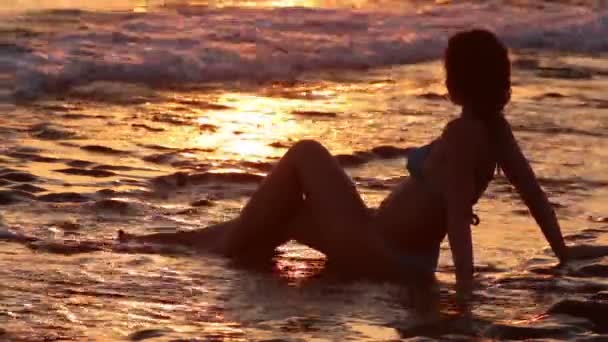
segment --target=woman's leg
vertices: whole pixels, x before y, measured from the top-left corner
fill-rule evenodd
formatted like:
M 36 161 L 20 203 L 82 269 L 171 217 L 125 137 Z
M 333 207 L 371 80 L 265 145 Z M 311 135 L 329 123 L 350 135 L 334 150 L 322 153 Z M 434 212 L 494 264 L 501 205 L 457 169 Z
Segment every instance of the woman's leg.
M 119 233 L 119 240 L 164 243 L 175 243 L 209 250 L 240 259 L 257 259 L 273 255 L 275 248 L 288 240 L 295 239 L 316 249 L 343 266 L 359 270 L 366 268 L 385 273 L 398 272 L 400 264 L 395 254 L 371 227 L 371 216 L 354 185 L 333 156 L 319 143 L 307 140 L 298 142 L 289 150 L 263 182 L 243 209 L 238 218 L 203 229 L 190 232 L 163 233 L 140 236 Z
M 290 149 L 260 186 L 242 211 L 235 224 L 226 234 L 223 245 L 223 253 L 232 256 L 268 255 L 279 245 L 290 239 L 296 239 L 317 249 L 344 267 L 373 269 L 379 272 L 396 272 L 399 264 L 395 254 L 371 227 L 371 216 L 354 185 L 333 156 L 319 143 L 312 141 L 301 141 Z M 307 232 L 305 227 L 289 227 L 299 215 L 303 215 L 314 223 Z
M 178 245 L 209 252 L 217 252 L 218 244 L 224 234 L 236 224 L 236 220 L 230 220 L 199 229 L 185 231 L 145 234 L 147 235 L 136 235 L 127 233 L 121 230 L 118 231 L 118 240 L 121 242 L 132 242 L 157 244 Z
M 212 245 L 216 251 L 229 256 L 248 258 L 272 255 L 276 247 L 293 238 L 288 228 L 290 224 L 299 213 L 303 212 L 303 203 L 308 202 L 306 212 L 320 217 L 320 222 L 335 226 L 362 224 L 367 221 L 365 205 L 348 177 L 330 153 L 318 143 L 313 141 L 302 141 L 295 144 L 282 158 L 256 191 L 237 218 L 229 221 L 198 230 L 183 232 L 160 233 L 145 235 L 132 235 L 119 231 L 118 240 L 125 242 L 131 241 L 164 244 L 177 244 L 195 248 L 207 249 Z

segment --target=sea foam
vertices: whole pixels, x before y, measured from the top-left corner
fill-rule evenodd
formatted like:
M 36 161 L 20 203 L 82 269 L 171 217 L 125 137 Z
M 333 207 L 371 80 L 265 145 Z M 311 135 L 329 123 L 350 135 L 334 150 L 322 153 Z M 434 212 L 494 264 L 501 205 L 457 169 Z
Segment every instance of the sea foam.
M 0 61 L 12 75 L 14 97 L 27 99 L 50 93 L 61 93 L 75 86 L 98 81 L 111 81 L 143 84 L 152 87 L 180 86 L 184 84 L 233 81 L 263 82 L 271 80 L 290 80 L 305 72 L 332 69 L 364 69 L 390 65 L 414 63 L 440 58 L 449 34 L 476 26 L 492 29 L 514 49 L 545 49 L 584 53 L 595 53 L 608 51 L 608 11 L 557 4 L 520 7 L 488 2 L 481 4 L 459 4 L 429 7 L 425 10 L 394 13 L 388 11 L 302 8 L 279 8 L 275 9 L 183 7 L 145 14 L 62 11 L 31 13 L 10 20 L 17 27 L 27 22 L 36 34 L 16 36 L 0 52 Z M 78 23 L 67 28 L 42 29 L 51 20 Z

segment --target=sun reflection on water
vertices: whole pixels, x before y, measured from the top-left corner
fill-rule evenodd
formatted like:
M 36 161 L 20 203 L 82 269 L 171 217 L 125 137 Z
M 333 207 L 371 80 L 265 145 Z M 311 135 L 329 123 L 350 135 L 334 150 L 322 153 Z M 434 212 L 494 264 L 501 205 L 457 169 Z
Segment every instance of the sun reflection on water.
M 249 159 L 261 159 L 278 157 L 284 153 L 283 149 L 272 147 L 272 143 L 282 143 L 295 140 L 305 134 L 305 128 L 292 117 L 291 112 L 304 106 L 310 106 L 310 103 L 300 100 L 259 96 L 240 93 L 224 93 L 216 100 L 217 104 L 228 106 L 230 110 L 209 111 L 202 113 L 196 121 L 202 127 L 208 128 L 193 138 L 193 147 L 208 149 L 216 149 L 216 156 L 220 159 L 228 158 Z

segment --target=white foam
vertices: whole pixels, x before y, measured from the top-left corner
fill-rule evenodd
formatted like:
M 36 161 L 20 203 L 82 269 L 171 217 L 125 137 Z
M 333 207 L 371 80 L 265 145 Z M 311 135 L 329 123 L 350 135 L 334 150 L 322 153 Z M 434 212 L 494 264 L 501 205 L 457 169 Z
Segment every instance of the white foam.
M 417 62 L 440 57 L 448 36 L 456 31 L 473 27 L 483 27 L 495 30 L 511 47 L 554 49 L 581 52 L 602 52 L 608 50 L 608 12 L 549 3 L 541 8 L 506 6 L 492 1 L 481 4 L 462 4 L 433 7 L 425 11 L 393 13 L 336 9 L 286 8 L 277 9 L 211 8 L 184 7 L 174 11 L 144 14 L 120 13 L 76 13 L 84 29 L 45 34 L 32 38 L 16 38 L 15 45 L 32 50 L 30 52 L 0 51 L 0 61 L 15 71 L 15 94 L 22 97 L 34 97 L 49 92 L 60 92 L 75 85 L 101 80 L 143 83 L 149 86 L 238 80 L 261 81 L 272 79 L 290 79 L 303 72 L 324 69 L 354 69 Z

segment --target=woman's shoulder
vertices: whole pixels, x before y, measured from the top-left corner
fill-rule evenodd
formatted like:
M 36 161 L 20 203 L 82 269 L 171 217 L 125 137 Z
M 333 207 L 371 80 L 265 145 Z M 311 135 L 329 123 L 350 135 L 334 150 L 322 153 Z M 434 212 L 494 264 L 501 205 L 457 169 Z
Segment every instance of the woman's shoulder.
M 488 136 L 487 128 L 482 121 L 465 117 L 459 117 L 448 122 L 443 132 L 443 137 L 449 140 L 456 140 L 460 142 L 468 141 L 478 143 L 482 143 L 486 141 Z

